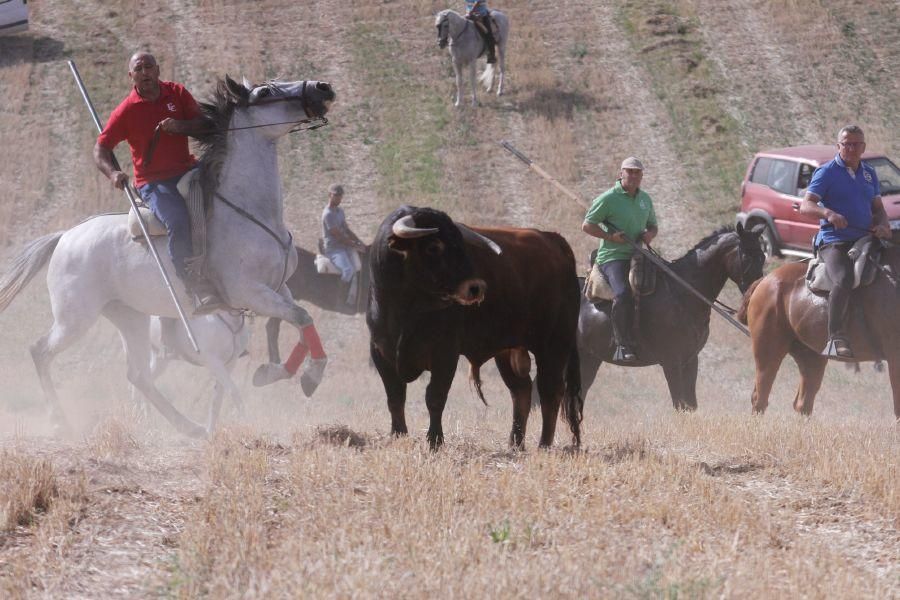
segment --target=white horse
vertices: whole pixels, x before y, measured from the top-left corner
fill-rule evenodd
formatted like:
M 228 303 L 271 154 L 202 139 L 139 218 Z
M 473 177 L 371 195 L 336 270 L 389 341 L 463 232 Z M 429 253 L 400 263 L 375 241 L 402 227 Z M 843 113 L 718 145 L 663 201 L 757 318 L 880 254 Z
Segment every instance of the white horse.
M 150 321 L 150 340 L 151 344 L 150 377 L 154 381 L 162 375 L 172 360 L 179 360 L 208 369 L 216 380 L 212 407 L 217 408 L 221 406 L 221 400 L 226 391 L 240 414 L 245 410 L 240 390 L 233 382 L 231 375 L 238 358 L 246 354 L 250 339 L 250 328 L 243 313 L 222 310 L 211 314 L 190 318 L 190 325 L 201 351 L 199 355 L 194 351 L 184 328 L 177 319 L 166 319 L 154 316 Z M 146 407 L 136 388 L 132 386 L 132 396 L 135 404 L 142 408 Z
M 460 106 L 462 97 L 462 77 L 463 69 L 468 68 L 472 94 L 472 106 L 477 106 L 476 87 L 476 60 L 487 50 L 482 36 L 473 22 L 452 10 L 446 9 L 437 14 L 435 24 L 438 31 L 438 44 L 440 48 L 448 47 L 451 56 L 456 80 L 456 91 L 455 106 Z M 509 21 L 505 14 L 495 9 L 489 12 L 499 28 L 499 38 L 496 45 L 497 63 L 499 74 L 497 90 L 498 96 L 503 94 L 506 52 L 509 33 Z M 479 80 L 484 84 L 486 91 L 490 92 L 493 86 L 495 71 L 493 63 L 487 65 Z
M 297 255 L 283 220 L 283 203 L 275 141 L 300 125 L 324 117 L 336 95 L 329 84 L 315 81 L 269 82 L 257 86 L 241 85 L 226 77 L 218 86 L 213 102 L 201 106 L 213 132 L 201 140 L 206 146 L 199 172 L 211 210 L 208 218 L 207 271 L 228 305 L 284 320 L 300 328 L 313 324 L 308 312 L 294 303 L 285 281 L 297 265 Z M 203 438 L 214 428 L 219 406 L 211 407 L 208 427 L 202 427 L 181 414 L 155 386 L 150 373 L 149 315 L 177 317 L 177 312 L 147 248 L 130 237 L 126 215 L 102 215 L 87 220 L 69 230 L 57 232 L 32 241 L 18 257 L 0 283 L 0 310 L 4 309 L 36 273 L 49 262 L 47 279 L 54 322 L 49 332 L 30 348 L 54 423 L 59 427 L 67 426 L 50 375 L 50 363 L 55 356 L 85 334 L 100 315 L 106 317 L 119 329 L 125 346 L 129 379 L 180 433 Z M 153 238 L 168 272 L 174 272 L 164 238 Z M 318 384 L 325 362 L 324 358 L 306 364 Z M 184 306 L 192 305 L 182 283 L 175 279 L 174 286 Z

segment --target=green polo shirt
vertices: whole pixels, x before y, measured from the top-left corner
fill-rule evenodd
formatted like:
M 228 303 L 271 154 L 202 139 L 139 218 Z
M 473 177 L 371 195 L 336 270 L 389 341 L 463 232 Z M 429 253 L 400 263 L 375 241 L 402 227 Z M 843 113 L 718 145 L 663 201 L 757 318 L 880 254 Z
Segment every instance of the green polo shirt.
M 604 221 L 608 222 L 634 241 L 648 226 L 656 226 L 657 222 L 651 199 L 647 193 L 639 188 L 635 197 L 628 195 L 621 185 L 621 181 L 617 181 L 614 187 L 608 190 L 595 199 L 585 217 L 586 222 L 597 225 L 608 231 Z M 632 247 L 624 243 L 618 243 L 601 239 L 595 262 L 599 265 L 615 260 L 630 259 L 633 253 Z

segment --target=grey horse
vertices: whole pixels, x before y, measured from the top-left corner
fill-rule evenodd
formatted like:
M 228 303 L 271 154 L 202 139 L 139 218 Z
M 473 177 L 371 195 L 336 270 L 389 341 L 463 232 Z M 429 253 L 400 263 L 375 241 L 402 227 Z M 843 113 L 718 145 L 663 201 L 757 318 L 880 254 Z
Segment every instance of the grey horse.
M 438 44 L 440 48 L 448 47 L 452 60 L 456 84 L 455 106 L 460 106 L 462 97 L 462 76 L 464 68 L 468 70 L 472 93 L 472 106 L 477 106 L 476 87 L 476 61 L 486 50 L 484 42 L 474 23 L 452 10 L 446 9 L 437 14 L 435 24 L 438 31 Z M 490 13 L 499 28 L 499 38 L 497 42 L 497 67 L 498 75 L 497 95 L 503 95 L 506 53 L 510 26 L 506 14 L 492 9 Z M 493 64 L 488 64 L 479 80 L 484 84 L 486 91 L 491 92 L 496 71 Z
M 211 209 L 208 222 L 207 270 L 229 306 L 281 319 L 301 328 L 313 322 L 308 313 L 294 303 L 285 281 L 297 265 L 297 255 L 283 220 L 283 201 L 275 141 L 301 125 L 324 117 L 336 95 L 329 84 L 315 81 L 269 82 L 259 85 L 239 84 L 227 78 L 219 83 L 212 102 L 201 105 L 210 125 L 199 173 Z M 61 429 L 67 426 L 49 372 L 53 358 L 85 334 L 102 314 L 120 330 L 126 351 L 129 380 L 180 433 L 201 438 L 214 428 L 219 406 L 211 407 L 208 427 L 200 426 L 181 414 L 155 386 L 150 371 L 149 315 L 178 316 L 147 247 L 130 239 L 126 215 L 102 215 L 87 220 L 68 230 L 50 234 L 29 243 L 0 282 L 0 310 L 4 309 L 44 265 L 48 264 L 47 280 L 54 322 L 49 332 L 32 346 L 31 351 L 54 424 Z M 174 273 L 165 245 L 165 238 L 153 238 L 166 267 Z M 172 282 L 184 306 L 191 302 L 180 280 Z M 325 364 L 323 360 L 313 366 L 320 376 Z

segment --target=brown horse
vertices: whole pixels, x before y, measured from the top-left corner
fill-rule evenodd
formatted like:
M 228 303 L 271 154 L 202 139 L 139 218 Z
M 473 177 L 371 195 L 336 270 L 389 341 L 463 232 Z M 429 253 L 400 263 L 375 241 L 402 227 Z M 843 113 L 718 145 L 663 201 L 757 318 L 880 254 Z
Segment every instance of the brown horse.
M 754 284 L 745 294 L 738 318 L 749 326 L 756 369 L 756 380 L 751 400 L 754 413 L 765 412 L 774 380 L 784 358 L 788 353 L 795 359 L 800 371 L 801 381 L 794 400 L 794 409 L 805 415 L 812 414 L 815 397 L 821 385 L 828 359 L 820 354 L 827 341 L 827 297 L 814 295 L 806 288 L 805 275 L 807 264 L 791 263 L 778 268 Z M 887 362 L 893 395 L 894 413 L 900 420 L 900 289 L 880 271 L 871 285 L 852 291 L 848 321 L 848 331 L 856 362 L 883 360 Z M 892 273 L 900 273 L 900 247 L 892 246 L 882 251 L 882 263 L 890 267 Z

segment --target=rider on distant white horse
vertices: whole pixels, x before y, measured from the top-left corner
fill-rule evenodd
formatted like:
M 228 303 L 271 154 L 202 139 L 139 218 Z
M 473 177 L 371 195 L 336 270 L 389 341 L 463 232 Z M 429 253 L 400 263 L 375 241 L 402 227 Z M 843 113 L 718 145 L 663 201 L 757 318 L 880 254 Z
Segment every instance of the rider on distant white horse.
M 184 200 L 176 186 L 183 175 L 196 166 L 197 160 L 190 152 L 186 136 L 205 129 L 205 120 L 195 99 L 181 84 L 159 80 L 160 68 L 154 57 L 146 52 L 137 52 L 129 59 L 128 74 L 133 83 L 133 90 L 112 113 L 94 148 L 95 163 L 117 189 L 124 189 L 129 177 L 113 165 L 113 148 L 126 139 L 131 151 L 136 187 L 154 215 L 165 225 L 169 238 L 168 248 L 177 274 L 196 297 L 197 312 L 209 312 L 221 307 L 222 303 L 210 282 L 200 275 L 191 275 L 186 267 L 186 260 L 193 256 L 190 217 Z M 157 125 L 161 131 L 152 153 L 155 159 L 149 164 L 151 145 Z
M 357 291 L 354 284 L 358 285 L 358 278 L 355 277 L 357 270 L 351 253 L 355 251 L 365 252 L 366 246 L 358 236 L 348 227 L 344 211 L 340 206 L 344 193 L 343 187 L 338 184 L 332 184 L 329 189 L 329 201 L 322 213 L 323 245 L 323 252 L 328 258 L 341 272 L 341 279 L 347 291 L 346 302 L 351 305 L 356 303 L 356 297 Z
M 483 35 L 487 46 L 487 63 L 492 64 L 496 63 L 496 56 L 495 52 L 496 42 L 494 36 L 490 13 L 485 0 L 465 0 L 466 10 L 466 18 L 472 21 L 476 25 Z

